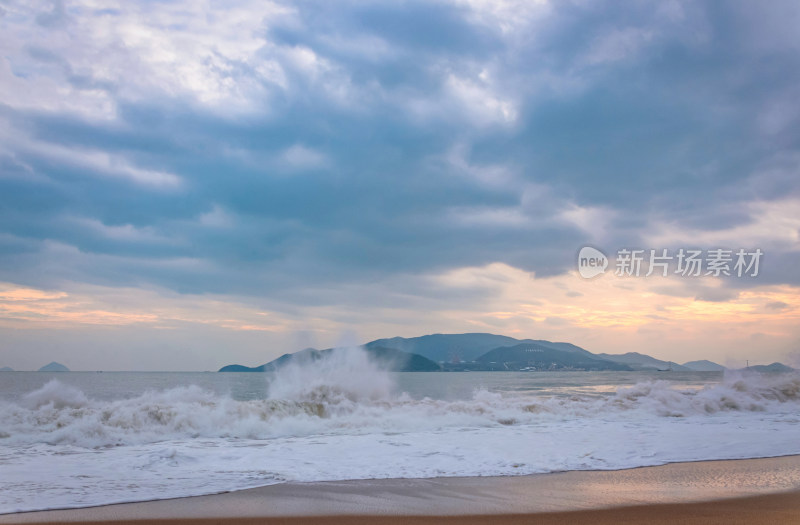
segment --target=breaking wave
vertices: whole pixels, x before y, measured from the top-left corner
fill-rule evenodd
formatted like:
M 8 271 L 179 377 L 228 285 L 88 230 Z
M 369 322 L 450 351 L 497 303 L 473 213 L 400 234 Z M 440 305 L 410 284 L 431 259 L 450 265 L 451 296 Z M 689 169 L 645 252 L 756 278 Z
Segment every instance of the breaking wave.
M 0 402 L 0 444 L 11 445 L 43 443 L 72 445 L 89 448 L 152 443 L 175 439 L 220 438 L 264 439 L 327 434 L 401 433 L 462 428 L 478 428 L 538 424 L 578 418 L 698 418 L 725 412 L 771 412 L 796 411 L 800 402 L 800 374 L 767 375 L 738 373 L 726 375 L 721 383 L 698 389 L 677 389 L 665 381 L 646 381 L 603 396 L 537 397 L 476 389 L 469 399 L 449 401 L 426 398 L 418 399 L 397 391 L 390 374 L 369 360 L 366 353 L 356 348 L 334 352 L 324 359 L 289 364 L 270 380 L 266 399 L 239 401 L 193 386 L 148 392 L 132 398 L 112 401 L 91 399 L 81 391 L 54 379 L 16 402 Z

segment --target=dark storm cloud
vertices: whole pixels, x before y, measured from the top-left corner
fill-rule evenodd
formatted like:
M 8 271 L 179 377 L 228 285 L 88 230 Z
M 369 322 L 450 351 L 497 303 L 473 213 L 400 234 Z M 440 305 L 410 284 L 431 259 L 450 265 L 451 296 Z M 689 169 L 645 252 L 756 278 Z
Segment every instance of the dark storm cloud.
M 603 240 L 611 250 L 645 241 L 653 224 L 713 232 L 751 223 L 750 201 L 798 197 L 796 166 L 800 119 L 789 111 L 800 82 L 800 47 L 794 34 L 783 30 L 791 4 L 686 4 L 669 13 L 661 3 L 623 10 L 614 3 L 582 7 L 558 2 L 544 19 L 505 32 L 479 12 L 442 3 L 412 2 L 387 5 L 292 3 L 297 12 L 271 21 L 259 29 L 263 42 L 250 61 L 210 55 L 204 65 L 220 68 L 222 80 L 253 86 L 252 111 L 232 114 L 154 87 L 143 96 L 126 95 L 125 78 L 110 79 L 71 63 L 82 49 L 51 49 L 45 41 L 27 45 L 11 69 L 55 77 L 82 92 L 103 93 L 114 100 L 115 118 L 93 119 L 72 111 L 5 105 L 0 110 L 12 141 L 0 151 L 0 280 L 33 284 L 55 284 L 60 279 L 124 285 L 153 284 L 181 291 L 303 296 L 302 289 L 428 273 L 500 261 L 544 276 L 571 270 L 577 247 L 596 240 L 591 229 L 564 219 L 563 212 L 575 207 L 606 210 L 610 216 Z M 80 16 L 56 6 L 38 15 L 41 23 L 80 26 Z M 284 80 L 259 81 L 259 66 L 273 59 L 281 63 Z M 786 269 L 796 245 L 773 250 L 774 269 Z M 797 283 L 796 272 L 764 269 L 767 280 Z M 313 52 L 316 67 L 285 57 L 305 49 Z M 752 10 L 774 12 L 751 18 Z

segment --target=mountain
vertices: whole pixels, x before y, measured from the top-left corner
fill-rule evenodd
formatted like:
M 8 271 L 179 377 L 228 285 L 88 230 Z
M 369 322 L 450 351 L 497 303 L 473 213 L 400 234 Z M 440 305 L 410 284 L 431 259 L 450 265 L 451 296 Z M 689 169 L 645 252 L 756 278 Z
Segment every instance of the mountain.
M 265 371 L 265 364 L 257 367 L 249 367 L 242 365 L 234 364 L 224 366 L 217 371 L 220 372 L 261 372 Z
M 682 366 L 694 371 L 710 372 L 713 371 L 722 371 L 726 370 L 726 367 L 710 361 L 706 360 L 698 360 L 684 363 Z
M 364 346 L 368 348 L 376 347 L 393 348 L 400 351 L 418 354 L 436 362 L 453 361 L 472 361 L 477 357 L 494 348 L 516 344 L 520 341 L 510 337 L 485 333 L 468 333 L 464 334 L 436 334 L 410 338 L 397 337 L 386 339 L 379 339 L 368 343 Z
M 440 366 L 435 362 L 419 354 L 399 351 L 393 348 L 380 347 L 377 346 L 366 349 L 373 359 L 388 366 L 387 368 L 397 371 L 436 371 L 440 370 Z
M 660 360 L 647 355 L 636 352 L 631 352 L 623 354 L 597 354 L 593 357 L 627 365 L 634 370 L 666 370 L 671 369 L 674 371 L 692 371 L 689 368 L 670 362 Z
M 791 372 L 795 370 L 794 368 L 788 366 L 778 362 L 775 362 L 769 365 L 757 365 L 751 366 L 745 369 L 746 370 L 754 371 L 759 372 Z
M 436 362 L 449 362 L 474 361 L 478 357 L 495 348 L 515 346 L 522 343 L 537 344 L 557 350 L 580 354 L 590 358 L 595 356 L 584 349 L 569 343 L 527 339 L 521 340 L 506 336 L 484 333 L 466 333 L 464 334 L 436 334 L 410 338 L 397 337 L 385 339 L 379 339 L 366 344 L 366 348 L 377 347 L 393 348 L 401 351 L 418 354 Z
M 475 361 L 482 364 L 490 370 L 568 370 L 631 370 L 630 366 L 610 361 L 586 356 L 578 352 L 559 350 L 537 343 L 524 343 L 512 346 L 496 348 L 478 357 Z
M 487 333 L 466 333 L 462 334 L 434 334 L 410 338 L 398 337 L 379 339 L 367 343 L 363 346 L 376 360 L 390 363 L 391 370 L 406 371 L 424 371 L 433 370 L 456 371 L 501 370 L 663 370 L 686 371 L 715 371 L 726 370 L 722 366 L 707 360 L 692 361 L 681 365 L 661 360 L 636 352 L 621 354 L 594 354 L 574 344 L 533 339 L 516 339 L 512 337 Z M 229 365 L 221 368 L 219 372 L 273 371 L 296 358 L 317 360 L 333 350 L 319 350 L 308 348 L 299 352 L 284 355 L 266 364 L 256 367 Z M 775 363 L 766 367 L 750 367 L 770 371 L 792 370 L 779 363 Z
M 287 364 L 293 359 L 300 358 L 316 361 L 320 356 L 322 351 L 312 348 L 307 348 L 297 352 L 285 354 L 274 360 L 256 367 L 249 367 L 236 364 L 224 366 L 217 371 L 219 372 L 257 372 L 274 371 Z
M 563 342 L 552 342 L 544 340 L 537 340 L 525 339 L 520 341 L 522 343 L 528 343 L 537 344 L 558 350 L 577 354 L 596 359 L 596 355 L 574 344 Z
M 374 346 L 365 349 L 372 360 L 389 370 L 402 372 L 409 371 L 437 371 L 441 369 L 438 364 L 420 355 L 401 351 L 391 348 Z M 298 352 L 283 355 L 274 360 L 257 367 L 248 367 L 241 365 L 230 365 L 222 367 L 218 372 L 254 372 L 275 371 L 297 359 L 316 361 L 325 357 L 337 349 L 318 350 L 311 348 L 307 348 Z
M 41 372 L 67 372 L 70 370 L 65 366 L 56 362 L 52 362 L 42 367 L 37 371 Z
M 8 367 L 2 367 L 1 369 L 0 367 L 0 372 L 13 372 L 14 370 L 12 368 Z

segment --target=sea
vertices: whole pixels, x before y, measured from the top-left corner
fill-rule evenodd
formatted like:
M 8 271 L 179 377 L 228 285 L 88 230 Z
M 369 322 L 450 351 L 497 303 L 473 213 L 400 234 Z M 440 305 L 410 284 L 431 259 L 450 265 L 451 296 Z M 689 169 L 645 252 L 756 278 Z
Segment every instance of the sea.
M 381 369 L 359 348 L 341 349 L 321 361 L 289 364 L 278 373 L 74 372 L 0 372 L 0 513 L 78 507 L 209 494 L 281 483 L 361 479 L 523 475 L 573 470 L 609 470 L 687 461 L 750 458 L 800 454 L 800 373 L 768 374 L 741 372 L 446 372 L 394 373 Z

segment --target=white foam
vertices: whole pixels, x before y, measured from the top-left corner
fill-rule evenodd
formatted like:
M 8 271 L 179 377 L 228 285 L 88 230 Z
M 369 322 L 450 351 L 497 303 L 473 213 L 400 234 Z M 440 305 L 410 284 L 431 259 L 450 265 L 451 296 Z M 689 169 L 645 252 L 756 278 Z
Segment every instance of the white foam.
M 292 361 L 273 376 L 269 386 L 269 398 L 276 399 L 330 403 L 370 401 L 389 399 L 395 385 L 389 373 L 378 363 L 374 362 L 361 347 L 344 347 L 327 354 L 317 360 L 302 357 Z
M 78 408 L 86 406 L 89 402 L 87 397 L 78 389 L 61 384 L 58 380 L 52 379 L 41 388 L 25 395 L 22 401 L 22 406 L 32 409 L 38 409 L 47 406 L 57 410 L 67 408 Z
M 665 381 L 643 382 L 608 395 L 544 397 L 476 390 L 470 399 L 446 401 L 396 394 L 390 377 L 359 351 L 347 350 L 318 361 L 289 366 L 271 383 L 267 400 L 238 401 L 195 387 L 182 387 L 115 401 L 97 400 L 55 380 L 24 396 L 19 403 L 0 402 L 0 469 L 0 511 L 7 512 L 193 495 L 258 486 L 287 480 L 308 481 L 401 477 L 508 475 L 576 469 L 613 469 L 689 460 L 758 457 L 800 453 L 797 430 L 800 401 L 800 375 L 729 374 L 721 383 L 697 389 L 677 389 Z

